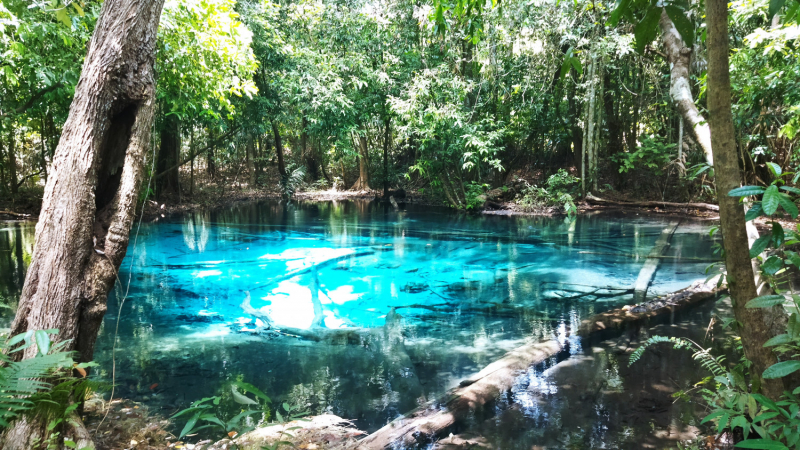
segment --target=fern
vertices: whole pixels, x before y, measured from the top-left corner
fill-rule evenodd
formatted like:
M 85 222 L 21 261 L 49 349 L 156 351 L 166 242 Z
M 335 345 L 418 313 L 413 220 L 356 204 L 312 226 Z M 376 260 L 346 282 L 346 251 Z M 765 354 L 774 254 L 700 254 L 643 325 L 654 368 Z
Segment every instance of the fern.
M 304 166 L 299 166 L 290 173 L 281 176 L 280 184 L 282 197 L 286 200 L 290 200 L 294 195 L 296 191 L 302 182 L 306 174 Z
M 714 357 L 709 351 L 693 341 L 689 339 L 674 337 L 667 337 L 657 335 L 650 338 L 632 353 L 629 360 L 629 365 L 633 364 L 641 358 L 647 348 L 660 343 L 671 343 L 675 349 L 695 350 L 693 357 L 698 362 L 707 370 L 716 376 L 726 375 L 727 371 L 724 366 L 724 356 Z
M 71 369 L 74 365 L 71 352 L 62 351 L 68 340 L 51 346 L 47 332 L 41 332 L 34 338 L 34 333 L 23 334 L 0 344 L 0 427 L 6 427 L 17 417 L 21 414 L 29 411 L 36 405 L 37 395 L 53 388 L 52 384 L 44 380 L 48 377 L 52 377 L 54 371 L 67 368 Z M 39 351 L 35 357 L 16 361 L 11 360 L 7 355 L 9 348 L 24 339 L 26 343 L 10 352 L 21 351 L 33 345 L 37 346 Z M 56 330 L 47 330 L 51 332 Z

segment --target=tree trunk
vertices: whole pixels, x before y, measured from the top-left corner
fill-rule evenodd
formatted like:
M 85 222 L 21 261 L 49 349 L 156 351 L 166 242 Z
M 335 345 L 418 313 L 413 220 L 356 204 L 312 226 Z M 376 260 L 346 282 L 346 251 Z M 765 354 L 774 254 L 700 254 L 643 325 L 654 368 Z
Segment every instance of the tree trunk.
M 36 230 L 35 246 L 12 329 L 12 334 L 45 329 L 59 329 L 55 341 L 70 341 L 66 349 L 75 350 L 79 361 L 91 361 L 98 331 L 105 313 L 107 295 L 116 280 L 115 275 L 126 252 L 143 170 L 144 155 L 148 147 L 154 112 L 155 81 L 153 71 L 155 41 L 163 0 L 106 0 L 103 4 L 51 169 Z M 44 435 L 45 422 L 23 419 L 15 423 L 5 436 L 5 450 L 33 449 L 33 440 Z M 20 358 L 31 358 L 36 350 L 31 349 L 13 354 Z M 74 434 L 66 431 L 62 437 Z
M 15 151 L 16 151 L 15 145 L 16 143 L 14 125 L 12 121 L 9 134 L 8 155 L 8 174 L 10 189 L 12 194 L 16 194 L 18 192 L 17 177 L 17 167 Z
M 257 180 L 257 175 L 254 162 L 255 156 L 255 142 L 254 138 L 252 134 L 248 133 L 247 135 L 246 152 L 246 158 L 247 168 L 249 176 L 249 188 L 255 188 Z
M 5 153 L 3 144 L 2 133 L 2 123 L 0 120 L 0 193 L 6 194 L 8 191 L 5 167 L 6 167 L 5 160 Z
M 368 152 L 368 143 L 366 135 L 358 135 L 358 149 L 359 156 L 358 160 L 359 164 L 359 178 L 351 188 L 351 190 L 366 191 L 370 191 L 369 177 L 369 173 L 368 169 L 369 165 Z
M 586 153 L 587 159 L 586 163 L 587 169 L 586 174 L 591 182 L 588 189 L 591 191 L 595 176 L 594 171 L 595 147 L 594 149 L 595 139 L 596 85 L 595 79 L 597 62 L 593 55 L 590 65 L 589 74 L 589 94 L 586 130 Z
M 662 9 L 660 24 L 664 49 L 671 67 L 670 78 L 670 95 L 680 113 L 694 134 L 705 155 L 709 165 L 713 165 L 712 146 L 709 125 L 699 111 L 694 102 L 690 82 L 690 69 L 692 49 L 685 46 L 683 39 L 664 9 Z
M 47 173 L 46 145 L 45 140 L 45 131 L 44 133 L 45 123 L 43 116 L 40 123 L 40 157 L 41 171 L 43 178 L 46 184 L 48 174 Z
M 391 118 L 387 117 L 385 120 L 385 133 L 384 137 L 383 160 L 384 177 L 383 184 L 383 193 L 384 199 L 387 199 L 389 195 L 389 185 L 388 162 L 388 151 L 390 147 L 391 143 Z
M 210 144 L 208 152 L 206 153 L 207 159 L 207 166 L 206 170 L 209 177 L 212 182 L 216 177 L 217 173 L 215 163 L 215 157 L 214 152 L 216 140 L 215 133 L 209 128 L 208 138 L 209 137 Z
M 271 125 L 275 141 L 275 145 L 278 162 L 278 168 L 280 176 L 283 177 L 287 176 L 285 164 L 284 160 L 284 156 L 282 142 L 280 133 L 276 122 L 272 120 Z
M 180 128 L 180 121 L 177 115 L 172 114 L 165 118 L 161 132 L 157 163 L 157 173 L 164 175 L 156 178 L 156 191 L 159 198 L 163 198 L 166 195 L 180 195 L 179 167 L 181 143 Z
M 728 196 L 729 191 L 741 185 L 742 176 L 738 164 L 731 105 L 731 89 L 729 72 L 728 13 L 726 0 L 707 0 L 706 9 L 708 32 L 708 100 L 710 135 L 716 178 L 716 187 L 720 210 L 720 228 L 722 232 L 729 289 L 732 299 L 735 318 L 741 325 L 741 334 L 745 355 L 753 363 L 752 376 L 760 379 L 764 370 L 776 362 L 775 356 L 770 349 L 762 346 L 772 336 L 762 309 L 745 309 L 746 303 L 758 295 L 751 263 L 744 211 L 737 198 Z M 779 380 L 761 379 L 763 392 L 772 399 L 776 399 L 783 393 L 783 383 Z

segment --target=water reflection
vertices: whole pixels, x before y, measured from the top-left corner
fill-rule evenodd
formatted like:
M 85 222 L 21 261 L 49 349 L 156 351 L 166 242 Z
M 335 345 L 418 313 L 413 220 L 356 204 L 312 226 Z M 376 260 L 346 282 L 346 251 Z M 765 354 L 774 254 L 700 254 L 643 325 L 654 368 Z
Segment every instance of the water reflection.
M 370 202 L 326 202 L 286 206 L 273 201 L 216 212 L 193 213 L 180 220 L 142 225 L 119 273 L 123 283 L 115 286 L 96 350 L 100 378 L 110 378 L 111 348 L 116 341 L 119 394 L 168 410 L 218 391 L 224 381 L 241 377 L 278 399 L 310 403 L 314 412 L 329 412 L 354 420 L 361 429 L 372 430 L 423 402 L 435 398 L 512 349 L 528 341 L 556 337 L 568 343 L 572 354 L 584 351 L 570 333 L 584 317 L 631 301 L 626 289 L 632 285 L 644 260 L 631 255 L 647 255 L 666 222 L 638 217 L 582 216 L 571 222 L 559 218 L 470 216 L 431 208 L 407 208 L 404 212 Z M 650 291 L 662 293 L 682 288 L 703 276 L 712 245 L 703 225 L 682 223 L 662 265 Z M 513 394 L 516 403 L 535 416 L 530 392 L 549 389 L 542 368 L 533 370 Z M 22 279 L 3 267 L 0 288 L 16 296 Z M 273 331 L 288 328 L 325 331 L 317 342 Z M 15 248 L 17 240 L 10 234 L 1 234 L 0 248 Z M 394 326 L 383 327 L 394 309 L 403 318 Z M 246 301 L 258 314 L 247 314 L 241 306 Z

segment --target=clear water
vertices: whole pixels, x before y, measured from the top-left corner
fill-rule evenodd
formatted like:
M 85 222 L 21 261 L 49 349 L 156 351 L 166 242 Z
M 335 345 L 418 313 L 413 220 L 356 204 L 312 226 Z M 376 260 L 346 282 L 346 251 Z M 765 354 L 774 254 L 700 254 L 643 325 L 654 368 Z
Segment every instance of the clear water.
M 220 392 L 223 382 L 240 377 L 278 399 L 309 403 L 313 412 L 328 412 L 354 420 L 359 428 L 370 431 L 423 402 L 434 399 L 509 350 L 533 339 L 568 338 L 569 330 L 587 316 L 631 302 L 631 293 L 596 288 L 630 288 L 635 280 L 647 254 L 667 222 L 658 218 L 629 214 L 580 216 L 571 221 L 560 218 L 476 216 L 411 205 L 401 212 L 377 203 L 346 201 L 287 205 L 266 202 L 142 225 L 131 244 L 113 294 L 95 352 L 101 378 L 111 379 L 111 349 L 115 339 L 118 394 L 170 412 L 197 399 Z M 704 277 L 704 270 L 713 256 L 706 225 L 683 220 L 666 255 L 676 258 L 663 260 L 649 293 L 658 294 L 676 290 Z M 366 328 L 382 326 L 392 307 L 402 316 L 402 339 L 399 343 L 380 333 L 362 333 L 360 340 L 318 342 L 274 331 L 288 328 Z M 31 238 L 33 229 L 15 226 L 0 234 L 0 289 L 13 296 L 21 282 L 14 262 L 15 242 Z M 269 331 L 241 308 L 244 300 L 275 324 Z M 570 351 L 580 352 L 580 344 L 574 341 Z

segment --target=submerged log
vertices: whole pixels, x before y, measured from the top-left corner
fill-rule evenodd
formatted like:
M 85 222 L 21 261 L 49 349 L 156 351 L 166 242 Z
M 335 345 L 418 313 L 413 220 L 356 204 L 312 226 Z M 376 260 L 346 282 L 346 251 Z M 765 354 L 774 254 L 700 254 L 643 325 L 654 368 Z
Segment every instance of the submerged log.
M 392 422 L 360 441 L 359 448 L 370 449 L 381 449 L 413 447 L 429 441 L 443 431 L 468 417 L 473 410 L 493 401 L 502 393 L 509 389 L 519 374 L 535 363 L 540 362 L 558 353 L 562 347 L 556 340 L 529 344 L 512 351 L 499 360 L 491 364 L 474 376 L 462 382 L 461 386 L 450 391 L 437 401 L 415 410 L 401 418 Z
M 597 205 L 601 205 L 627 207 L 652 208 L 656 207 L 661 208 L 684 209 L 697 209 L 716 212 L 720 211 L 718 205 L 703 203 L 680 203 L 657 201 L 625 202 L 608 200 L 596 197 L 589 193 L 586 195 L 585 200 L 589 203 Z
M 678 226 L 679 222 L 671 222 L 661 233 L 643 266 L 634 285 L 634 302 L 641 302 L 645 300 L 648 289 L 660 264 L 660 258 L 666 250 L 670 243 L 671 238 Z
M 474 416 L 477 409 L 493 402 L 502 394 L 511 390 L 520 375 L 524 374 L 530 367 L 558 354 L 563 348 L 557 339 L 544 342 L 527 344 L 510 352 L 475 375 L 461 382 L 459 386 L 449 391 L 439 399 L 415 410 L 393 421 L 361 441 L 358 448 L 373 450 L 414 447 L 431 441 L 446 434 L 451 428 Z M 613 334 L 620 333 L 628 326 L 672 318 L 675 314 L 716 296 L 720 291 L 713 286 L 703 283 L 696 283 L 688 288 L 644 304 L 595 315 L 583 321 L 576 333 L 583 339 L 607 339 Z

